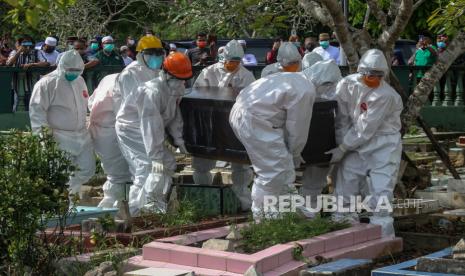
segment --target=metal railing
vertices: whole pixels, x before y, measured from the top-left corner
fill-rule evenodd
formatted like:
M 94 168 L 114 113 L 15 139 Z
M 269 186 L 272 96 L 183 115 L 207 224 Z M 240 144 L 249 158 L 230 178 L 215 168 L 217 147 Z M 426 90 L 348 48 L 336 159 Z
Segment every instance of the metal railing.
M 0 67 L 0 113 L 9 113 L 13 111 L 14 91 L 15 87 L 18 98 L 18 104 L 17 111 L 27 110 L 28 98 L 32 92 L 27 90 L 27 85 L 23 85 L 26 81 L 30 81 L 33 85 L 44 75 L 56 69 L 52 67 L 40 68 L 31 68 L 27 70 L 13 67 Z M 464 82 L 465 66 L 454 66 L 449 69 L 441 80 L 436 86 L 430 98 L 430 105 L 434 107 L 445 106 L 464 106 Z M 427 71 L 429 67 L 398 66 L 393 68 L 394 72 L 398 78 L 405 92 L 410 95 L 418 82 L 423 72 Z M 85 71 L 83 75 L 91 95 L 101 79 L 108 74 L 120 72 L 123 68 L 119 66 L 99 66 Z M 245 67 L 252 72 L 257 79 L 260 78 L 261 72 L 265 65 Z M 194 76 L 188 85 L 192 85 L 193 81 L 200 73 L 204 66 L 193 66 Z M 341 67 L 342 75 L 348 75 L 348 67 Z

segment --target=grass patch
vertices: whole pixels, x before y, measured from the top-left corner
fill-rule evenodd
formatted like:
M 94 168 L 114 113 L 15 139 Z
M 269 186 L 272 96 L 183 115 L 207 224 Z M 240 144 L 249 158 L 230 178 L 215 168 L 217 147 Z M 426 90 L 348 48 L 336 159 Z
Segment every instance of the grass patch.
M 184 199 L 180 201 L 178 206 L 176 208 L 170 209 L 170 207 L 166 213 L 161 212 L 157 210 L 145 210 L 141 211 L 140 217 L 142 220 L 144 225 L 140 227 L 144 230 L 149 229 L 156 227 L 168 227 L 183 226 L 197 223 L 206 218 L 207 217 L 202 210 L 200 203 Z
M 243 237 L 243 248 L 246 253 L 254 253 L 272 246 L 275 245 L 313 237 L 333 231 L 343 229 L 351 225 L 347 223 L 339 223 L 331 221 L 329 218 L 323 218 L 319 217 L 311 220 L 306 219 L 299 216 L 295 213 L 286 213 L 277 219 L 264 219 L 259 223 L 251 222 L 250 225 L 242 229 L 241 233 Z

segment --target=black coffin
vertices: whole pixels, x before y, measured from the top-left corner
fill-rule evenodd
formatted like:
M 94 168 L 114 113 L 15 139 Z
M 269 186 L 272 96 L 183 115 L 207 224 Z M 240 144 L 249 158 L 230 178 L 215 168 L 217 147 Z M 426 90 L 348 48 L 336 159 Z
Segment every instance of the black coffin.
M 241 143 L 236 137 L 229 123 L 229 117 L 230 111 L 240 90 L 229 88 L 207 87 L 209 88 L 193 88 L 188 90 L 190 93 L 184 96 L 180 104 L 182 115 L 184 122 L 184 138 L 187 149 L 194 156 L 202 157 L 211 159 L 238 162 L 239 163 L 250 163 L 245 149 Z M 302 153 L 302 155 L 307 164 L 321 164 L 329 162 L 329 156 L 323 153 L 335 147 L 335 134 L 334 123 L 337 104 L 335 101 L 318 101 L 314 103 L 313 112 L 308 141 Z

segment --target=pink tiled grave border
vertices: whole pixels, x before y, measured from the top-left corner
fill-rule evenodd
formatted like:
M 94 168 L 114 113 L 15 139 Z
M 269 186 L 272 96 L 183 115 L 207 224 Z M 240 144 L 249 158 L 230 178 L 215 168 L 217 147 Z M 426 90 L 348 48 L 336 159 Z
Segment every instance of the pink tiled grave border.
M 299 271 L 305 264 L 301 262 L 294 261 L 292 255 L 295 242 L 303 247 L 303 256 L 311 258 L 320 255 L 324 257 L 334 259 L 347 257 L 366 258 L 372 258 L 402 250 L 402 240 L 398 238 L 381 238 L 381 226 L 366 224 L 357 224 L 352 227 L 311 238 L 285 244 L 279 244 L 253 254 L 244 254 L 205 249 L 188 246 L 192 244 L 214 238 L 225 237 L 229 232 L 228 226 L 160 239 L 144 245 L 142 256 L 133 257 L 129 262 L 140 267 L 152 267 L 181 268 L 194 271 L 198 274 L 205 275 L 242 275 L 250 266 L 254 266 L 257 271 L 270 275 L 282 275 L 291 271 Z M 243 227 L 247 224 L 241 224 L 237 227 Z

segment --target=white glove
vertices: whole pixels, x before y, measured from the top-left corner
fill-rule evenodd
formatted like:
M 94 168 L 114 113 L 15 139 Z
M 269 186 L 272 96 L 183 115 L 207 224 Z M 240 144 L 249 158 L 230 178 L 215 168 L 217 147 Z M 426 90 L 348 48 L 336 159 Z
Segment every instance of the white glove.
M 305 161 L 300 154 L 299 155 L 294 157 L 293 159 L 294 167 L 296 168 L 298 168 L 302 165 L 300 164 L 305 164 Z
M 164 167 L 163 163 L 162 163 L 158 161 L 152 161 L 152 173 L 163 173 L 164 169 Z
M 340 162 L 343 158 L 346 152 L 346 151 L 342 144 L 337 147 L 328 151 L 324 153 L 327 154 L 332 154 L 332 156 L 330 162 L 331 163 L 336 163 Z
M 186 148 L 184 143 L 183 143 L 178 146 L 178 147 L 180 151 L 180 153 L 184 154 L 188 154 L 188 152 Z

